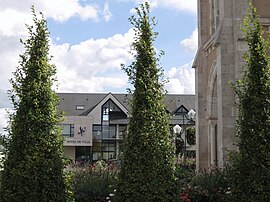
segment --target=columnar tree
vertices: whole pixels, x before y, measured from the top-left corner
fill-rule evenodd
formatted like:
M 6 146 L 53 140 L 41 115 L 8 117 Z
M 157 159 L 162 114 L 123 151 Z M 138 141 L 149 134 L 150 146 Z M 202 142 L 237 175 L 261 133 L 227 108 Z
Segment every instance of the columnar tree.
M 124 145 L 123 158 L 121 163 L 120 180 L 117 191 L 118 201 L 173 201 L 174 193 L 173 179 L 174 165 L 169 129 L 169 117 L 165 110 L 163 102 L 165 92 L 163 88 L 164 82 L 161 68 L 159 65 L 159 57 L 156 53 L 153 43 L 157 35 L 153 30 L 155 23 L 154 19 L 149 17 L 149 4 L 145 3 L 136 8 L 138 17 L 132 16 L 129 20 L 134 27 L 135 35 L 135 39 L 132 45 L 135 61 L 129 66 L 123 68 L 129 77 L 129 81 L 134 86 L 133 97 L 131 101 L 132 111 L 132 115 L 129 122 L 128 134 L 124 139 Z
M 1 179 L 0 197 L 0 201 L 8 202 L 35 201 L 65 201 L 65 186 L 63 174 L 63 162 L 62 153 L 63 145 L 59 127 L 60 116 L 57 111 L 58 99 L 56 93 L 52 90 L 52 86 L 55 81 L 55 76 L 56 70 L 55 66 L 50 64 L 49 49 L 49 34 L 46 23 L 42 14 L 39 20 L 36 15 L 33 6 L 32 9 L 34 26 L 27 26 L 29 34 L 29 38 L 25 41 L 20 41 L 24 44 L 25 50 L 24 54 L 20 55 L 20 62 L 14 73 L 14 78 L 11 79 L 12 89 L 10 92 L 10 98 L 14 106 L 15 112 L 11 117 L 11 123 L 9 131 L 9 139 L 7 152 Z
M 267 43 L 263 37 L 263 31 L 255 8 L 251 4 L 246 17 L 244 20 L 244 31 L 248 45 L 248 50 L 244 55 L 244 59 L 246 63 L 245 72 L 242 80 L 237 82 L 236 93 L 238 97 L 238 110 L 237 129 L 239 152 L 237 158 L 234 163 L 234 180 L 232 184 L 232 192 L 236 197 L 234 201 L 270 201 L 270 191 L 269 187 L 270 183 L 270 80 L 269 57 L 267 49 Z

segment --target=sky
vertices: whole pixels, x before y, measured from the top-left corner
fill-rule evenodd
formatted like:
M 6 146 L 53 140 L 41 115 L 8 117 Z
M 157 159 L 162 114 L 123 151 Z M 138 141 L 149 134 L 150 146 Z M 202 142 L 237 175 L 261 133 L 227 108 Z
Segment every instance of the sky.
M 13 76 L 12 72 L 14 72 L 19 63 L 19 54 L 24 53 L 24 48 L 19 39 L 25 40 L 29 36 L 25 24 L 32 25 L 31 5 L 34 5 L 37 13 L 42 12 L 46 18 L 50 35 L 50 53 L 53 57 L 51 63 L 56 65 L 58 84 L 57 92 L 78 92 L 82 93 L 101 92 L 126 93 L 129 86 L 127 75 L 121 69 L 121 64 L 129 65 L 134 59 L 129 51 L 134 35 L 133 28 L 128 19 L 132 15 L 136 15 L 135 8 L 146 0 L 22 0 L 0 0 L 0 123 L 0 133 L 7 124 L 7 110 L 13 109 L 6 92 L 11 88 L 9 81 Z M 191 67 L 197 48 L 197 0 L 149 0 L 151 7 L 150 16 L 155 17 L 158 25 L 152 30 L 159 33 L 154 45 L 158 52 L 162 49 L 165 53 L 161 60 L 161 65 L 169 81 L 165 86 L 168 93 L 181 94 L 195 94 L 195 71 Z

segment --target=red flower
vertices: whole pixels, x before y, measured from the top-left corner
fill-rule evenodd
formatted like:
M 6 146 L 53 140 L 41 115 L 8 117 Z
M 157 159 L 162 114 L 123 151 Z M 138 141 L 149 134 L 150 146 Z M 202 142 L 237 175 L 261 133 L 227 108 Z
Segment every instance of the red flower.
M 180 195 L 180 199 L 186 202 L 190 202 L 192 201 L 188 198 L 188 194 L 187 193 L 183 193 L 183 191 Z

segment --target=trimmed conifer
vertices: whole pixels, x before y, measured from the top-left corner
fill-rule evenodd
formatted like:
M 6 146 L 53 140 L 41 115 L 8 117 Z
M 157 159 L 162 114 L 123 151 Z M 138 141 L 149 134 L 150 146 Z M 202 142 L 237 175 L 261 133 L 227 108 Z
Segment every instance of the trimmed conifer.
M 135 61 L 129 66 L 123 68 L 129 77 L 129 81 L 134 86 L 133 97 L 131 101 L 132 111 L 132 115 L 129 122 L 128 134 L 124 139 L 124 148 L 120 174 L 120 180 L 117 191 L 118 201 L 132 201 L 136 202 L 141 201 L 172 201 L 176 192 L 174 192 L 174 170 L 173 151 L 170 138 L 169 125 L 169 116 L 165 110 L 165 107 L 163 102 L 165 93 L 164 87 L 164 82 L 162 69 L 159 64 L 159 58 L 153 45 L 157 33 L 153 32 L 153 28 L 156 24 L 154 18 L 149 18 L 149 12 L 150 8 L 148 2 L 136 8 L 137 14 L 137 19 L 134 15 L 129 20 L 134 27 L 135 35 L 135 39 L 132 45 Z
M 245 68 L 245 72 L 242 80 L 238 81 L 236 88 L 236 93 L 238 97 L 238 107 L 237 128 L 237 132 L 239 151 L 233 163 L 233 171 L 232 192 L 234 197 L 233 201 L 270 201 L 270 117 L 270 80 L 269 57 L 267 49 L 268 46 L 266 41 L 263 36 L 263 30 L 255 9 L 251 3 L 244 21 L 244 31 L 248 46 L 248 50 L 244 55 L 244 59 L 246 64 Z
M 65 196 L 65 186 L 63 174 L 63 142 L 61 136 L 61 131 L 58 125 L 61 117 L 57 112 L 58 98 L 52 87 L 55 80 L 56 69 L 54 65 L 50 64 L 51 57 L 48 56 L 49 52 L 49 34 L 46 21 L 42 14 L 39 20 L 35 13 L 34 7 L 32 7 L 34 26 L 27 26 L 29 34 L 29 38 L 25 41 L 20 40 L 24 44 L 25 50 L 24 54 L 20 55 L 20 60 L 19 65 L 14 73 L 14 78 L 11 79 L 12 89 L 10 92 L 10 98 L 14 106 L 15 112 L 11 117 L 11 124 L 9 130 L 9 140 L 7 149 L 6 158 L 4 162 L 4 169 L 1 177 L 0 200 L 4 202 L 40 201 L 66 201 Z

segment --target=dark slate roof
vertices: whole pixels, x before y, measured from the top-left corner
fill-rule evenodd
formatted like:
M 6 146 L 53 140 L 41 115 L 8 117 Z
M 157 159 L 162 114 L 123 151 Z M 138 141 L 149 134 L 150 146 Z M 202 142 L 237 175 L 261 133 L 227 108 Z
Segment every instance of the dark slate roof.
M 167 94 L 165 97 L 164 103 L 167 110 L 171 113 L 175 112 L 181 105 L 185 106 L 188 110 L 193 109 L 195 110 L 195 95 L 181 94 Z
M 108 94 L 104 93 L 58 93 L 59 98 L 60 96 L 59 110 L 64 112 L 64 115 L 71 116 L 85 116 L 95 108 Z M 165 106 L 167 110 L 171 113 L 172 113 L 176 110 L 182 105 L 184 105 L 188 110 L 192 109 L 190 108 L 195 109 L 195 95 L 177 94 L 167 94 L 164 101 Z M 129 102 L 131 95 L 130 94 L 118 93 L 112 93 L 112 94 L 118 101 L 122 103 L 125 108 L 130 111 L 130 107 Z M 82 105 L 84 106 L 84 110 L 76 110 L 76 105 Z

